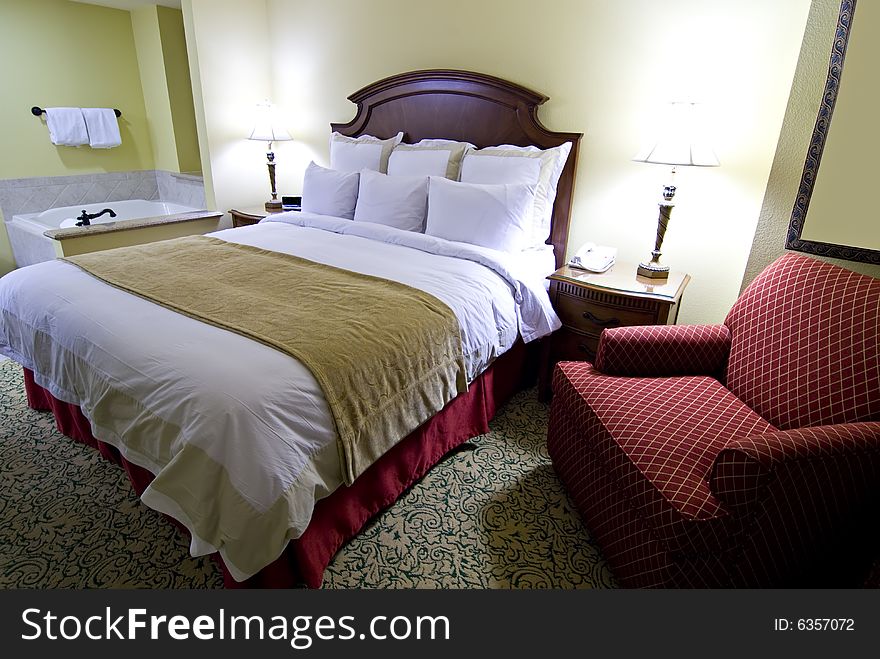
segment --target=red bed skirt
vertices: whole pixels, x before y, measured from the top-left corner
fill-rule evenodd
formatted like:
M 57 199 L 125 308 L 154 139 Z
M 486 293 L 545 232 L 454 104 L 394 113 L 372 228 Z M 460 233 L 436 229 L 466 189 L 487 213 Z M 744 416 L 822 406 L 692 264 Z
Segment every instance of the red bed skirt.
M 309 526 L 301 537 L 290 542 L 286 550 L 278 559 L 245 582 L 235 582 L 218 554 L 213 555 L 222 569 L 226 588 L 286 588 L 305 584 L 313 588 L 321 587 L 324 570 L 338 550 L 361 530 L 370 519 L 396 501 L 404 491 L 421 478 L 450 451 L 468 439 L 488 431 L 488 423 L 494 416 L 498 407 L 523 386 L 533 380 L 536 351 L 519 342 L 472 383 L 468 392 L 458 396 L 439 413 L 397 444 L 365 472 L 349 487 L 343 486 L 317 503 Z M 68 437 L 98 449 L 102 456 L 124 468 L 136 492 L 140 495 L 154 478 L 150 472 L 125 460 L 114 447 L 92 436 L 90 424 L 78 406 L 60 401 L 34 382 L 32 370 L 24 369 L 25 387 L 29 406 L 34 409 L 52 411 L 59 431 Z

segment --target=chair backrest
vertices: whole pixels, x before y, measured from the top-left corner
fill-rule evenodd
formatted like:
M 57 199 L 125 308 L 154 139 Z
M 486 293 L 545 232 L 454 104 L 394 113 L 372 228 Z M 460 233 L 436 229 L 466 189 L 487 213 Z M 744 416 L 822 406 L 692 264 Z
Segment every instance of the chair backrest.
M 727 387 L 739 398 L 771 423 L 781 429 L 849 422 L 880 421 L 880 280 L 794 253 L 787 253 L 769 266 L 747 287 L 726 318 L 732 341 L 726 376 Z

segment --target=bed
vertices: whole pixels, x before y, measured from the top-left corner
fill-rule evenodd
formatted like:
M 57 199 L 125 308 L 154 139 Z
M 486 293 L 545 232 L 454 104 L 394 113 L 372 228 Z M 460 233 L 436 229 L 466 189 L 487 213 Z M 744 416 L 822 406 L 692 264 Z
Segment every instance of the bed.
M 0 288 L 0 349 L 23 364 L 30 407 L 52 410 L 62 433 L 93 446 L 122 466 L 145 503 L 167 515 L 191 534 L 191 553 L 216 555 L 228 587 L 320 587 L 324 569 L 338 549 L 457 445 L 487 430 L 496 409 L 534 374 L 537 338 L 553 330 L 553 316 L 539 277 L 518 257 L 499 262 L 491 254 L 389 229 L 304 213 L 279 215 L 257 225 L 215 233 L 216 241 L 287 254 L 398 281 L 425 291 L 449 305 L 461 324 L 468 386 L 368 465 L 342 477 L 336 449 L 323 440 L 333 430 L 307 369 L 268 346 L 128 294 L 64 262 L 46 263 L 7 279 Z M 548 149 L 568 144 L 571 148 L 558 180 L 547 242 L 553 248 L 547 270 L 564 259 L 579 134 L 547 131 L 535 115 L 546 97 L 501 79 L 464 71 L 432 70 L 406 73 L 381 80 L 349 96 L 358 109 L 351 123 L 330 125 L 337 134 L 353 138 L 368 135 L 383 139 L 402 133 L 409 144 L 425 139 L 458 140 L 482 148 L 501 144 Z M 204 524 L 181 501 L 190 495 L 204 503 L 228 498 L 216 479 L 190 478 L 185 495 L 170 497 L 159 483 L 182 462 L 221 451 L 223 468 L 230 464 L 228 478 L 260 510 L 271 508 L 279 491 L 298 490 L 296 504 L 285 504 L 283 520 L 237 527 L 238 537 L 215 542 L 206 526 L 224 525 L 223 518 Z M 175 429 L 163 449 L 169 456 L 160 462 L 149 445 L 168 433 L 169 423 Z M 106 403 L 104 380 L 111 380 L 127 394 Z M 467 291 L 449 291 L 462 280 L 472 282 Z M 283 447 L 255 438 L 262 434 L 277 439 Z

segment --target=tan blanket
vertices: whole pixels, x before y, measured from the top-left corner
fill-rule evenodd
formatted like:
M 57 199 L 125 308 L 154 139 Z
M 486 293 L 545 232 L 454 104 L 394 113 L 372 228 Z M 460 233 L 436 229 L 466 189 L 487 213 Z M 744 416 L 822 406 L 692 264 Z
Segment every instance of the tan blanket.
M 466 375 L 458 321 L 447 305 L 427 293 L 393 281 L 355 273 L 284 254 L 204 236 L 196 236 L 83 255 L 64 259 L 107 283 L 194 318 L 243 335 L 273 347 L 299 360 L 312 372 L 323 391 L 336 425 L 343 478 L 349 484 L 394 444 L 434 414 L 458 393 L 466 390 Z

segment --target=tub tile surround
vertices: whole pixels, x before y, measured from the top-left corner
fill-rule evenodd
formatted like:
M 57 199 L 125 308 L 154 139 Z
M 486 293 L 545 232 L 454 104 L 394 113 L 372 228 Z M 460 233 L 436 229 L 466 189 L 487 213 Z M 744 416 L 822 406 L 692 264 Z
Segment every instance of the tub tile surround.
M 196 208 L 206 208 L 204 185 L 201 175 L 156 170 L 156 177 L 158 188 L 159 199 L 164 202 L 176 203 Z
M 140 198 L 148 200 L 158 200 L 158 186 L 154 171 L 146 171 L 53 177 L 42 177 L 0 180 L 0 208 L 7 223 L 16 215 L 40 212 L 52 208 L 81 204 L 109 202 Z M 144 195 L 139 198 L 136 194 Z
M 175 173 L 158 170 L 137 171 L 51 177 L 37 177 L 0 180 L 0 208 L 16 262 L 20 265 L 55 258 L 55 250 L 51 240 L 35 241 L 22 228 L 10 223 L 16 215 L 42 212 L 51 208 L 106 203 L 136 199 L 174 203 L 197 208 L 206 208 L 203 180 L 200 175 Z
M 16 215 L 41 212 L 51 208 L 83 204 L 101 203 L 135 199 L 143 199 L 149 201 L 165 201 L 200 208 L 205 208 L 204 188 L 201 176 L 153 170 L 53 177 L 40 177 L 0 180 L 0 209 L 7 223 Z

